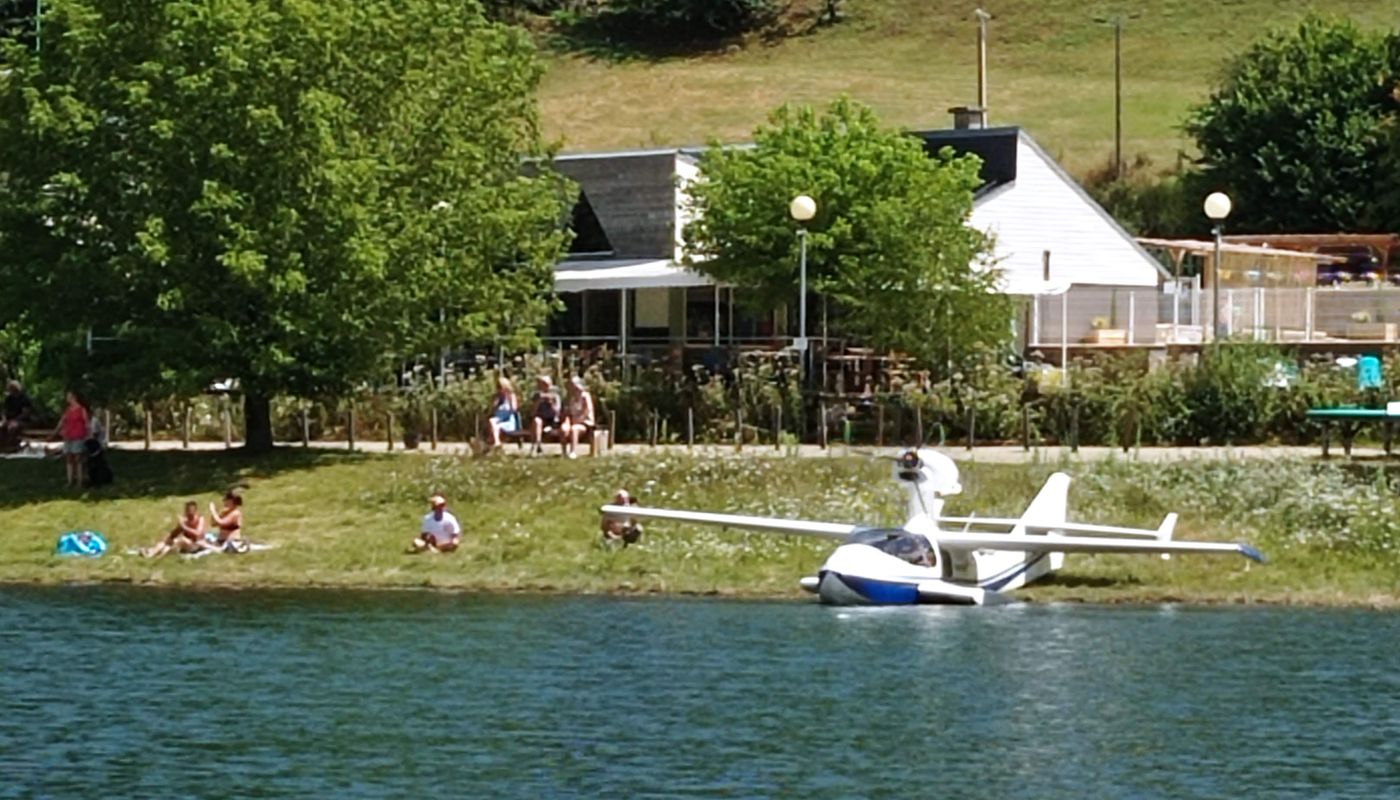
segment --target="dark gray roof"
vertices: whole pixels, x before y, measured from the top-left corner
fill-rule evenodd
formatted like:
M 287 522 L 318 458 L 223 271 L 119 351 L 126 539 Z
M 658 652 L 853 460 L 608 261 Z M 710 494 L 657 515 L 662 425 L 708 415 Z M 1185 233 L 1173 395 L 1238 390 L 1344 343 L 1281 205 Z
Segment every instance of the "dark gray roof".
M 554 159 L 555 168 L 578 184 L 581 193 L 570 224 L 578 235 L 573 249 L 576 254 L 605 254 L 618 258 L 673 258 L 675 245 L 676 186 L 675 163 L 679 152 L 674 149 L 599 154 L 564 155 Z
M 976 155 L 983 161 L 979 173 L 983 183 L 976 192 L 979 196 L 1014 182 L 1017 176 L 1017 145 L 1020 135 L 1019 127 L 1009 126 L 980 129 L 953 129 L 910 131 L 910 135 L 921 139 L 927 152 L 933 156 L 946 147 L 951 148 L 956 155 L 971 153 Z

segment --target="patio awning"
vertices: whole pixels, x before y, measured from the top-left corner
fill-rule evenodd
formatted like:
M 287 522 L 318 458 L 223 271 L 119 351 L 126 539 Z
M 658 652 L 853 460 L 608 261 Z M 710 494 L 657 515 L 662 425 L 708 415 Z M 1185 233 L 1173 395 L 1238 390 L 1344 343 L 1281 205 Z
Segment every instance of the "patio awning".
M 1058 279 L 1046 280 L 1036 277 L 1007 272 L 1003 272 L 998 280 L 997 287 L 1000 292 L 1008 295 L 1031 296 L 1060 295 L 1071 288 L 1072 282 L 1066 279 Z
M 560 262 L 554 269 L 555 292 L 563 293 L 598 290 L 712 286 L 713 282 L 708 277 L 689 270 L 669 260 L 626 259 L 586 260 Z

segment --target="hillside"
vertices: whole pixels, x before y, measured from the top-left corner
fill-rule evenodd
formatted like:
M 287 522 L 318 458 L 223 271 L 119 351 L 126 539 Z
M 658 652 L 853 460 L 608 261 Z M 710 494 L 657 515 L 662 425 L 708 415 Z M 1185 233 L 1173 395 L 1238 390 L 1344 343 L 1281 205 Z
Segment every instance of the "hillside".
M 554 55 L 540 95 L 547 134 L 561 140 L 568 151 L 705 143 L 709 138 L 743 139 L 771 108 L 785 101 L 822 102 L 843 92 L 876 108 L 891 124 L 938 127 L 948 124 L 947 108 L 976 102 L 974 0 L 847 0 L 845 22 L 770 45 L 760 43 L 695 57 L 615 62 L 569 54 Z M 989 37 L 989 105 L 992 124 L 1022 124 L 1077 175 L 1108 160 L 1113 146 L 1113 29 L 1094 18 L 1125 15 L 1123 46 L 1125 159 L 1145 152 L 1158 166 L 1169 166 L 1190 144 L 1178 130 L 1187 108 L 1205 97 L 1223 62 L 1271 27 L 1290 24 L 1309 10 L 1348 16 L 1367 27 L 1384 28 L 1400 21 L 1400 0 L 1319 0 L 1312 4 L 1282 0 L 988 0 L 985 5 L 994 16 Z

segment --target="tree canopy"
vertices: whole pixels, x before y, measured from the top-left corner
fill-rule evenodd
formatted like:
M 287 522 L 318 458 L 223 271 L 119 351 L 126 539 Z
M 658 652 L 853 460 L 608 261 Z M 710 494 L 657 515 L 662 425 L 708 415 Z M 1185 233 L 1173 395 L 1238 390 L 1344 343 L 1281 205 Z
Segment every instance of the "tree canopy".
M 930 364 L 943 365 L 981 346 L 1004 341 L 1010 333 L 1010 300 L 992 290 L 997 279 L 987 236 L 967 225 L 978 180 L 979 159 L 944 152 L 930 158 L 920 140 L 881 125 L 872 110 L 842 98 L 820 113 L 808 106 L 783 106 L 772 113 L 767 124 L 755 131 L 753 148 L 712 146 L 701 159 L 701 178 L 689 188 L 696 219 L 686 227 L 688 260 L 696 269 L 742 289 L 744 297 L 766 306 L 796 301 L 799 278 L 799 225 L 789 216 L 789 202 L 803 193 L 816 200 L 817 214 L 807 225 L 810 290 L 835 301 L 836 328 L 881 346 L 905 351 Z
M 1291 231 L 1368 230 L 1394 223 L 1375 219 L 1371 202 L 1392 183 L 1392 175 L 1377 168 L 1394 135 L 1393 118 L 1400 106 L 1400 49 L 1382 35 L 1365 32 L 1351 22 L 1310 16 L 1293 29 L 1273 32 L 1228 64 L 1223 82 L 1204 104 L 1192 111 L 1185 126 L 1202 152 L 1198 185 L 1202 191 L 1225 190 L 1236 201 L 1231 227 L 1260 232 Z
M 112 339 L 69 367 L 112 395 L 196 391 L 219 378 L 238 378 L 247 396 L 250 446 L 269 444 L 271 430 L 261 423 L 268 395 L 336 393 L 384 373 L 395 355 L 401 358 L 459 341 L 528 331 L 549 313 L 552 269 L 566 239 L 562 223 L 573 197 L 567 184 L 544 165 L 525 172 L 523 160 L 546 160 L 532 95 L 542 71 L 525 33 L 487 21 L 474 0 L 223 0 L 54 0 L 46 3 L 42 54 L 13 43 L 3 45 L 13 71 L 0 75 L 0 161 L 8 170 L 0 190 L 0 318 L 21 314 L 54 353 L 79 356 L 85 331 Z

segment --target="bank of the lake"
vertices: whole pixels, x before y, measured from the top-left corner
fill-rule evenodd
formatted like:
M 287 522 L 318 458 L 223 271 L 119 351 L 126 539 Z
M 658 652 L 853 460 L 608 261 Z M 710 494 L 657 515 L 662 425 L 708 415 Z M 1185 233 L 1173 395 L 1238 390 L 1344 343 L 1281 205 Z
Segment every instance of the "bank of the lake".
M 117 582 L 164 586 L 426 588 L 464 591 L 709 594 L 800 599 L 797 578 L 817 568 L 831 547 L 822 541 L 654 524 L 640 546 L 614 551 L 599 545 L 596 508 L 617 488 L 629 488 L 647 504 L 852 522 L 898 523 L 903 498 L 889 477 L 887 463 L 861 458 L 718 457 L 669 452 L 583 460 L 390 456 L 283 450 L 258 457 L 234 452 L 115 452 L 116 486 L 80 493 L 61 489 L 61 467 L 51 462 L 0 460 L 0 583 Z M 1266 567 L 1227 557 L 1071 556 L 1060 575 L 1020 594 L 1025 599 L 1046 601 L 1256 603 L 1400 607 L 1400 509 L 1393 486 L 1400 474 L 1390 468 L 1297 460 L 1199 460 L 1158 463 L 962 464 L 965 493 L 949 504 L 950 513 L 1018 514 L 1050 472 L 1064 468 L 1077 478 L 1070 492 L 1073 519 L 1154 527 L 1168 510 L 1181 512 L 1180 538 L 1249 540 L 1271 557 Z M 233 484 L 245 484 L 250 537 L 276 548 L 248 555 L 148 560 L 127 553 L 168 531 L 183 499 L 198 499 L 202 507 Z M 466 529 L 464 547 L 449 556 L 409 556 L 403 552 L 432 491 L 446 492 Z M 61 531 L 86 528 L 102 531 L 113 544 L 109 556 L 93 560 L 55 558 L 51 550 Z

